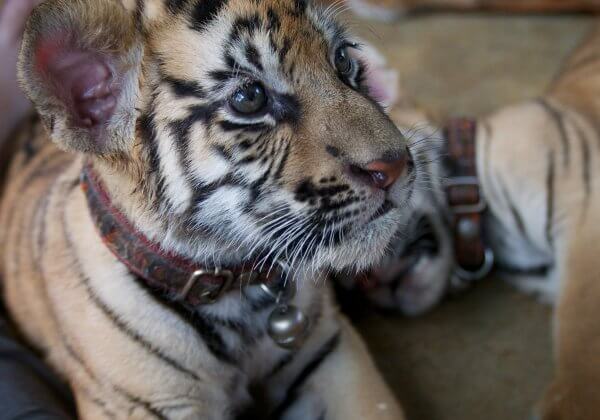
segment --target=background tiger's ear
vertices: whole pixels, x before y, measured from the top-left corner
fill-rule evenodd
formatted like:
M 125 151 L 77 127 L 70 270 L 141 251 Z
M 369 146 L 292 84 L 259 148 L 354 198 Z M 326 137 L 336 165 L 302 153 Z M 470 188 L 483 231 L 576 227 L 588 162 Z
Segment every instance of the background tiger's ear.
M 51 134 L 51 139 L 64 149 L 95 154 L 109 154 L 127 151 L 132 144 L 135 130 L 135 108 L 139 90 L 139 79 L 143 48 L 143 43 L 132 16 L 116 0 L 47 0 L 35 9 L 27 23 L 19 60 L 19 77 L 23 88 L 36 107 Z
M 398 77 L 398 73 L 390 67 L 382 54 L 373 46 L 363 40 L 359 40 L 360 49 L 351 49 L 349 52 L 366 66 L 364 83 L 367 85 L 369 95 L 387 109 L 392 107 L 397 103 L 399 86 Z

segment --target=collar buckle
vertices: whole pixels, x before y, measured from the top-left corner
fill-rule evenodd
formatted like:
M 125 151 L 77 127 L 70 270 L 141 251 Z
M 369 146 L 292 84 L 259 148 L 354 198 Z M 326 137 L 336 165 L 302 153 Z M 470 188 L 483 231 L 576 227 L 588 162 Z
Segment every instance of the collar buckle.
M 203 304 L 215 304 L 223 294 L 228 290 L 229 290 L 235 278 L 233 272 L 229 270 L 223 270 L 219 268 L 215 268 L 214 270 L 197 270 L 191 274 L 188 280 L 183 288 L 175 299 L 180 302 L 185 301 L 193 288 L 200 287 L 201 289 L 197 295 Z M 203 278 L 212 278 L 213 281 L 207 282 L 199 281 Z M 214 281 L 220 278 L 221 281 Z
M 485 211 L 487 204 L 480 190 L 480 186 L 476 176 L 457 176 L 448 178 L 445 182 L 445 186 L 448 196 L 452 196 L 458 190 L 458 195 L 462 197 L 469 195 L 469 192 L 476 191 L 477 200 L 472 203 L 453 203 L 449 199 L 449 206 L 455 215 L 478 213 Z
M 486 244 L 483 223 L 483 214 L 486 209 L 487 205 L 477 173 L 477 125 L 475 120 L 463 118 L 457 118 L 449 120 L 444 130 L 447 152 L 446 166 L 448 177 L 444 185 L 447 205 L 452 215 L 452 223 L 454 247 L 454 258 L 455 262 L 453 288 L 457 289 L 464 288 L 464 284 L 468 284 L 485 276 L 492 270 L 494 263 L 494 255 L 492 251 Z

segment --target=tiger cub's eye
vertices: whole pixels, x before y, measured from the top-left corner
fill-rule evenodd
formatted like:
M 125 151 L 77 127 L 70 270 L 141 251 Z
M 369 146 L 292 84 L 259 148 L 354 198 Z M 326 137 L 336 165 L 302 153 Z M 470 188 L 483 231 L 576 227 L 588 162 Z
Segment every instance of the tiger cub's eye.
M 230 98 L 230 106 L 236 111 L 242 114 L 253 114 L 261 111 L 265 106 L 267 102 L 267 96 L 264 88 L 259 82 L 253 82 L 245 85 L 236 90 Z
M 347 47 L 344 46 L 337 49 L 335 55 L 335 66 L 338 72 L 342 75 L 347 77 L 351 75 L 354 66 L 353 61 L 348 52 Z

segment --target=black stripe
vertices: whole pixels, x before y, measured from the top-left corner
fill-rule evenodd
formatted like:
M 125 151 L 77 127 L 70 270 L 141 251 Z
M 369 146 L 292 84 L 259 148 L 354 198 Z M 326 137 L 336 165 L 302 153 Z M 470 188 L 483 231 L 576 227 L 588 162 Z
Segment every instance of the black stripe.
M 212 183 L 200 183 L 195 187 L 194 191 L 193 204 L 190 210 L 195 211 L 195 207 L 199 204 L 203 202 L 211 196 L 221 185 L 217 181 Z
M 52 314 L 54 323 L 57 327 L 57 333 L 63 347 L 75 362 L 77 363 L 93 382 L 100 384 L 100 382 L 94 373 L 72 346 L 63 330 L 60 327 L 60 322 L 56 319 L 54 309 L 49 312 Z M 151 406 L 151 404 L 137 397 L 133 397 L 130 393 L 119 387 L 109 383 L 108 384 L 104 378 L 103 383 L 114 391 L 120 394 L 126 399 L 133 403 L 140 405 L 155 417 L 161 420 L 167 420 L 167 418 L 158 410 Z M 74 179 L 69 191 L 62 191 L 61 201 L 56 207 L 63 209 L 61 222 L 66 233 L 65 214 L 66 202 L 73 190 L 79 186 L 79 179 Z M 43 270 L 38 270 L 42 277 L 44 288 L 43 292 L 46 297 L 46 301 L 50 302 L 47 297 L 48 295 L 47 287 L 48 281 Z M 44 224 L 41 229 L 39 242 L 46 243 L 45 232 L 45 217 L 43 220 Z M 48 195 L 51 195 L 54 191 L 53 187 Z M 57 187 L 61 184 L 53 184 Z M 69 239 L 66 235 L 64 239 Z
M 48 297 L 48 280 L 46 272 L 43 268 L 41 262 L 41 253 L 33 256 L 33 262 L 37 272 L 41 276 L 42 293 L 44 300 L 49 306 L 49 312 L 52 322 L 56 327 L 57 335 L 62 347 L 71 357 L 88 375 L 93 382 L 99 383 L 91 369 L 79 356 L 72 347 L 66 335 L 62 329 L 61 324 L 56 317 L 56 313 L 53 307 L 52 301 Z M 41 216 L 38 229 L 38 236 L 35 243 L 45 245 L 47 241 L 46 232 L 48 214 L 47 209 L 51 198 L 60 184 L 55 182 L 50 184 L 39 205 L 38 209 Z M 64 194 L 59 205 L 64 206 L 68 195 Z M 64 401 L 69 406 L 74 406 L 74 401 Z
M 209 105 L 195 105 L 188 108 L 190 114 L 185 118 L 180 120 L 176 120 L 169 123 L 169 127 L 179 144 L 184 145 L 188 140 L 190 130 L 194 123 L 198 122 L 202 122 L 208 125 L 210 121 L 213 117 L 216 111 L 220 107 L 220 103 L 216 103 Z
M 253 204 L 253 203 L 257 201 L 261 194 L 263 186 L 271 176 L 275 163 L 275 159 L 269 157 L 273 149 L 277 148 L 277 144 L 272 144 L 272 142 L 265 142 L 258 148 L 257 153 L 260 156 L 266 145 L 271 147 L 267 156 L 262 156 L 261 163 L 264 164 L 268 161 L 269 165 L 260 178 L 254 181 L 251 185 L 251 195 L 249 204 Z M 250 206 L 248 205 L 245 207 L 247 208 Z
M 340 332 L 338 332 L 332 337 L 319 349 L 310 362 L 307 363 L 288 388 L 286 394 L 285 392 L 286 397 L 273 413 L 272 418 L 276 419 L 280 418 L 285 411 L 293 404 L 297 397 L 300 389 L 306 382 L 318 369 L 327 358 L 338 348 L 340 341 Z
M 155 303 L 177 316 L 184 323 L 188 325 L 195 330 L 204 342 L 211 353 L 219 360 L 226 363 L 231 364 L 235 363 L 235 358 L 229 354 L 227 347 L 221 336 L 212 324 L 205 319 L 202 315 L 192 309 L 186 307 L 179 303 L 172 300 L 173 299 L 160 291 L 149 287 L 145 281 L 137 276 L 134 277 L 138 285 L 146 290 L 153 299 Z
M 228 173 L 220 179 L 216 181 L 208 183 L 204 182 L 201 180 L 195 179 L 194 194 L 192 201 L 192 206 L 190 207 L 188 217 L 190 220 L 190 226 L 199 226 L 198 221 L 191 221 L 191 219 L 194 219 L 196 214 L 196 207 L 211 196 L 213 194 L 220 188 L 224 186 L 229 186 L 248 187 L 247 182 L 241 176 L 232 173 Z M 214 229 L 218 227 L 213 226 L 207 233 L 222 233 Z
M 102 400 L 97 397 L 93 397 L 90 395 L 85 395 L 86 398 L 100 409 L 105 417 L 111 419 L 116 419 L 116 417 L 115 413 L 108 409 L 107 404 Z
M 71 157 L 59 149 L 55 149 L 49 154 L 40 157 L 41 161 L 35 161 L 35 168 L 29 172 L 26 177 L 23 178 L 19 190 L 22 191 L 31 186 L 39 178 L 48 178 L 58 174 L 61 171 L 71 162 Z
M 208 74 L 213 75 L 214 80 L 221 83 L 226 81 L 229 79 L 234 78 L 238 76 L 243 73 L 246 73 L 250 75 L 253 74 L 253 70 L 245 65 L 241 64 L 232 56 L 230 51 L 228 49 L 224 55 L 223 60 L 228 68 L 228 70 L 213 71 Z M 223 86 L 219 84 L 212 90 L 220 90 Z
M 145 4 L 145 0 L 136 0 L 136 6 L 134 16 L 135 24 L 139 31 L 143 31 L 144 26 L 143 24 L 144 12 Z
M 197 381 L 203 381 L 196 372 L 190 370 L 184 366 L 178 361 L 165 354 L 152 343 L 142 336 L 142 334 L 134 330 L 127 325 L 126 321 L 124 321 L 104 302 L 95 294 L 88 277 L 81 271 L 79 275 L 84 286 L 91 300 L 101 311 L 120 331 L 142 347 L 149 353 L 158 358 L 176 370 L 187 376 L 191 379 Z M 73 266 L 81 270 L 77 262 Z M 70 251 L 75 252 L 72 246 Z
M 501 177 L 497 177 L 498 182 L 500 186 L 507 205 L 512 216 L 518 229 L 522 236 L 528 239 L 528 236 L 524 222 L 522 217 L 518 211 L 516 206 L 513 202 L 509 193 L 503 182 Z
M 522 217 L 521 217 L 516 208 L 511 202 L 508 202 L 509 209 L 521 234 L 526 237 L 527 235 Z
M 250 37 L 262 26 L 260 16 L 256 13 L 249 16 L 237 18 L 232 25 L 232 28 L 230 36 L 230 44 L 240 39 L 242 32 L 246 32 Z
M 379 102 L 372 97 L 369 87 L 366 82 L 367 78 L 366 67 L 362 62 L 357 62 L 358 68 L 354 77 L 354 83 L 364 95 L 368 97 L 371 101 L 376 103 L 381 106 Z
M 234 58 L 229 49 L 225 51 L 223 58 L 223 60 L 226 65 L 228 69 L 228 71 L 232 71 L 234 69 L 240 68 L 241 66 L 238 61 Z M 224 80 L 220 80 L 218 81 L 222 81 Z
M 270 49 L 272 54 L 276 54 L 278 50 L 277 44 L 275 40 L 275 36 L 273 32 L 269 32 L 269 43 Z
M 294 0 L 294 11 L 293 15 L 297 17 L 303 15 L 305 12 L 308 6 L 308 4 L 307 0 Z
M 173 14 L 177 14 L 181 13 L 184 8 L 187 4 L 187 0 L 166 0 L 167 9 Z
M 287 163 L 290 153 L 291 146 L 289 141 L 286 141 L 282 139 L 281 141 L 285 141 L 285 147 L 284 145 L 283 155 L 280 159 L 280 161 L 278 167 L 273 176 L 274 181 L 279 181 L 282 175 L 284 169 Z
M 24 166 L 32 160 L 42 149 L 45 144 L 41 144 L 39 137 L 36 136 L 36 130 L 40 120 L 37 114 L 31 117 L 26 124 L 27 132 L 28 133 L 24 134 L 25 138 L 20 149 L 23 154 L 23 160 L 22 165 Z
M 255 150 L 255 152 L 258 156 L 262 157 L 264 154 L 266 150 L 270 145 L 270 139 L 268 138 L 267 137 L 266 133 L 262 133 L 256 140 L 257 143 L 259 143 Z
M 255 145 L 258 139 L 259 138 L 253 139 L 250 138 L 250 139 L 247 138 L 243 140 L 237 145 L 242 151 L 246 151 L 254 145 Z M 240 136 L 241 139 L 241 135 L 237 135 Z
M 546 237 L 547 241 L 550 246 L 553 246 L 553 240 L 552 229 L 553 225 L 555 182 L 555 173 L 554 152 L 550 151 L 547 156 L 548 162 L 548 167 L 546 177 L 546 225 L 545 229 Z
M 168 420 L 168 417 L 162 414 L 159 410 L 155 408 L 148 402 L 144 400 L 139 397 L 133 395 L 121 387 L 116 385 L 112 385 L 112 388 L 116 391 L 121 394 L 132 403 L 141 406 L 153 415 L 160 420 Z
M 156 180 L 155 190 L 156 200 L 161 203 L 165 193 L 166 181 L 164 176 L 160 168 L 160 159 L 158 149 L 158 140 L 155 120 L 153 110 L 150 113 L 142 114 L 138 120 L 138 131 L 140 134 L 140 138 L 145 145 L 148 155 L 148 175 L 147 179 L 152 179 L 154 176 Z
M 197 31 L 203 31 L 211 21 L 217 17 L 219 13 L 227 4 L 227 0 L 201 0 L 196 3 L 191 15 L 191 28 Z
M 549 103 L 549 102 L 542 98 L 537 101 L 542 107 L 550 116 L 554 121 L 559 132 L 562 149 L 563 161 L 564 168 L 568 167 L 570 159 L 570 150 L 568 138 L 564 122 L 564 118 L 561 112 Z
M 261 57 L 259 52 L 255 46 L 251 43 L 246 44 L 245 53 L 246 60 L 260 71 L 263 71 L 263 66 L 261 62 Z
M 268 11 L 267 12 L 267 31 L 271 32 L 277 32 L 279 29 L 281 25 L 280 19 L 278 14 L 274 10 L 273 8 L 269 7 Z
M 288 54 L 291 48 L 291 40 L 287 37 L 285 37 L 283 41 L 283 45 L 282 46 L 278 51 L 278 56 L 280 64 L 281 65 L 283 65 Z
M 270 379 L 285 369 L 285 367 L 289 365 L 295 358 L 297 352 L 289 352 L 284 354 L 281 358 L 270 371 L 266 374 L 266 379 Z
M 154 416 L 160 420 L 167 420 L 167 417 L 162 414 L 159 410 L 155 408 L 148 402 L 140 398 L 133 395 L 118 385 L 110 384 L 109 382 L 108 386 L 115 392 L 121 395 L 131 403 L 141 406 Z M 77 354 L 75 350 L 68 342 L 63 332 L 59 328 L 59 335 L 63 340 L 63 344 L 69 354 L 80 366 L 84 370 L 91 380 L 99 384 L 101 383 L 92 371 L 85 363 L 83 359 Z
M 293 80 L 296 84 L 300 84 L 300 77 L 295 74 L 296 65 L 296 61 L 292 61 L 291 63 L 290 61 L 288 68 L 286 69 L 286 73 L 289 78 Z
M 584 132 L 580 126 L 574 123 L 575 129 L 579 139 L 581 149 L 582 163 L 582 177 L 584 185 L 585 196 L 584 199 L 586 203 L 589 201 L 589 197 L 591 193 L 591 158 L 589 140 Z
M 247 165 L 256 161 L 257 159 L 258 158 L 254 155 L 249 155 L 244 157 L 238 161 L 236 163 L 237 166 L 242 166 Z
M 219 125 L 223 131 L 227 132 L 232 131 L 242 130 L 248 132 L 259 132 L 264 130 L 268 128 L 267 124 L 262 122 L 254 123 L 239 123 L 227 121 L 220 121 Z
M 141 333 L 133 329 L 114 312 L 94 291 L 87 276 L 80 265 L 78 254 L 70 234 L 67 230 L 66 213 L 66 208 L 64 208 L 62 214 L 62 218 L 61 222 L 65 239 L 65 244 L 70 253 L 73 258 L 72 268 L 76 271 L 81 283 L 85 288 L 90 300 L 115 326 L 120 331 L 143 348 L 150 354 L 161 360 L 184 375 L 195 381 L 203 381 L 196 372 L 190 370 L 184 366 L 178 361 L 165 354 L 152 343 L 144 338 Z
M 298 186 L 295 191 L 295 200 L 302 202 L 314 197 L 316 198 L 323 197 L 331 197 L 340 193 L 346 192 L 350 189 L 348 185 L 345 184 L 328 186 L 324 187 L 319 187 L 314 184 L 310 178 L 306 178 Z
M 294 125 L 300 120 L 302 111 L 300 102 L 295 95 L 287 94 L 273 94 L 273 102 L 271 114 L 276 121 L 280 123 L 288 123 Z
M 214 82 L 219 83 L 225 82 L 232 78 L 236 77 L 236 74 L 232 71 L 234 70 L 212 70 L 214 71 L 210 71 L 208 75 Z M 220 89 L 219 85 L 216 90 Z
M 187 179 L 192 178 L 191 168 L 193 156 L 190 149 L 190 131 L 193 125 L 197 122 L 202 122 L 208 127 L 217 109 L 221 108 L 221 102 L 215 102 L 207 105 L 195 105 L 188 108 L 190 114 L 184 119 L 170 122 L 168 126 L 176 140 L 176 144 L 178 152 L 178 157 Z
M 483 127 L 485 134 L 485 141 L 482 145 L 485 147 L 483 155 L 484 159 L 483 170 L 487 171 L 486 172 L 485 179 L 489 179 L 487 172 L 491 167 L 490 161 L 491 139 L 493 134 L 491 125 L 490 125 L 489 121 L 485 120 L 479 124 Z
M 211 148 L 226 161 L 231 162 L 233 161 L 233 157 L 229 151 L 222 145 L 212 145 Z
M 33 224 L 38 230 L 34 248 L 32 254 L 32 261 L 36 271 L 42 273 L 43 269 L 41 262 L 41 259 L 43 252 L 46 248 L 46 233 L 48 208 L 50 200 L 50 195 L 53 188 L 54 184 L 50 184 L 45 190 L 43 195 L 43 199 L 37 203 L 37 209 L 38 215 L 34 215 Z
M 264 336 L 265 330 L 241 321 L 232 319 L 226 319 L 211 315 L 205 313 L 201 315 L 210 323 L 221 326 L 238 335 L 245 344 L 246 347 L 253 345 L 259 339 Z M 230 358 L 232 363 L 236 360 L 226 352 L 226 356 Z M 239 318 L 245 320 L 249 318 L 244 315 Z
M 175 95 L 181 98 L 190 97 L 196 97 L 202 99 L 206 97 L 206 93 L 202 87 L 198 82 L 194 81 L 187 81 L 168 76 L 163 75 L 162 80 L 170 86 L 172 90 Z

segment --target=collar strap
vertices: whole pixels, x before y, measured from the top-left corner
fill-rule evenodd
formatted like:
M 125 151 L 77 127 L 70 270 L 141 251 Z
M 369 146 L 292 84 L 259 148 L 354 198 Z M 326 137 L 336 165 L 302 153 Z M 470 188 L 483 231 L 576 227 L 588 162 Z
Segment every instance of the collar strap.
M 152 288 L 160 290 L 166 295 L 185 304 L 192 306 L 215 303 L 222 295 L 235 289 L 239 290 L 244 286 L 256 284 L 272 284 L 281 281 L 282 269 L 274 269 L 263 272 L 247 270 L 242 266 L 224 269 L 217 267 L 204 267 L 181 256 L 162 250 L 158 243 L 153 242 L 135 228 L 112 202 L 102 182 L 94 171 L 90 164 L 86 164 L 81 175 L 81 185 L 86 197 L 92 219 L 105 245 L 130 271 L 140 277 Z
M 447 178 L 445 188 L 447 202 L 452 214 L 452 222 L 456 265 L 455 272 L 459 279 L 467 282 L 480 279 L 491 271 L 493 264 L 493 252 L 485 245 L 483 226 L 483 213 L 486 209 L 486 203 L 480 185 L 477 172 L 476 155 L 476 120 L 463 118 L 450 119 L 444 129 L 447 150 L 446 159 Z

